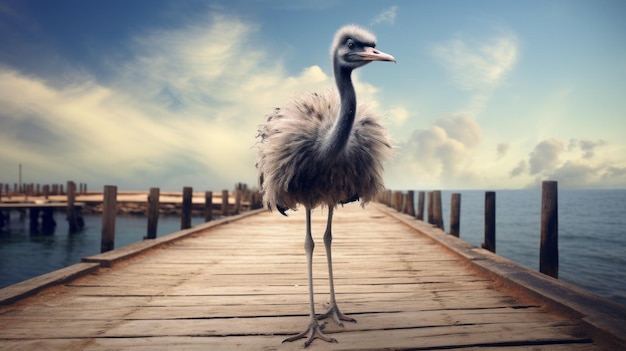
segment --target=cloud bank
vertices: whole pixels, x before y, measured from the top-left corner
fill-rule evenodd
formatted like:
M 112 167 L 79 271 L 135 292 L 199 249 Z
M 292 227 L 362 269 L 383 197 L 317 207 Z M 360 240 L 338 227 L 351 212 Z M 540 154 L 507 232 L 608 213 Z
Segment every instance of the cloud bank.
M 540 141 L 529 154 L 527 159 L 520 160 L 518 164 L 510 173 L 512 178 L 528 175 L 534 177 L 527 187 L 538 187 L 542 180 L 550 179 L 559 181 L 560 186 L 567 188 L 621 188 L 626 181 L 626 167 L 617 165 L 612 161 L 599 156 L 605 147 L 611 146 L 604 140 L 593 140 L 572 138 L 568 142 L 555 138 L 551 138 Z

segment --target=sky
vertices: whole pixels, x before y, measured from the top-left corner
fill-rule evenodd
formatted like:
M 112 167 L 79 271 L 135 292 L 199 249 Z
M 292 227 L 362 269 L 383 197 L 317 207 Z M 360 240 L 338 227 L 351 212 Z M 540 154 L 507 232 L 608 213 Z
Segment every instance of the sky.
M 254 138 L 267 113 L 302 92 L 323 90 L 334 86 L 328 50 L 335 31 L 345 24 L 358 24 L 378 35 L 377 48 L 395 56 L 398 63 L 374 62 L 354 72 L 358 100 L 371 102 L 383 117 L 395 145 L 395 158 L 386 164 L 385 181 L 389 189 L 516 189 L 538 187 L 543 180 L 556 180 L 564 188 L 626 188 L 626 2 L 618 0 L 466 1 L 290 1 L 56 0 L 0 0 L 0 183 L 18 183 L 18 168 L 21 163 L 23 183 L 86 182 L 92 191 L 111 184 L 122 190 L 140 190 L 155 187 L 174 191 L 191 185 L 196 191 L 230 189 L 237 181 L 256 186 Z

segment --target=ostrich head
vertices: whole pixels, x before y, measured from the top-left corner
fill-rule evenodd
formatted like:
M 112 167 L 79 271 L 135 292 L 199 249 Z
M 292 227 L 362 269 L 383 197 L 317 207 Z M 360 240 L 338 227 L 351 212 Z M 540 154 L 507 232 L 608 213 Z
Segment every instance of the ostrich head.
M 331 49 L 331 59 L 336 70 L 346 70 L 350 71 L 373 61 L 387 61 L 396 62 L 394 57 L 379 50 L 375 49 L 376 41 L 376 37 L 367 30 L 355 25 L 347 25 L 338 30 L 335 36 Z

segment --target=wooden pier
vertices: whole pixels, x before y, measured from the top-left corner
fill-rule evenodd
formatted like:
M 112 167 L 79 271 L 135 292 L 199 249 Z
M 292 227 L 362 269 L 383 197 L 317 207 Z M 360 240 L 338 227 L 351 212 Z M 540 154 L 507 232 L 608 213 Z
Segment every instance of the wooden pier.
M 10 219 L 10 211 L 20 211 L 25 214 L 28 210 L 29 216 L 29 228 L 32 233 L 38 233 L 49 234 L 53 233 L 56 226 L 53 216 L 54 210 L 67 210 L 69 219 L 69 208 L 78 209 L 74 210 L 72 218 L 79 218 L 82 222 L 82 216 L 80 216 L 80 209 L 86 204 L 78 202 L 72 202 L 71 206 L 66 202 L 53 202 L 44 201 L 40 202 L 8 202 L 0 203 L 0 229 L 7 225 Z
M 289 217 L 257 210 L 87 258 L 82 263 L 0 290 L 0 350 L 294 350 L 303 348 L 303 341 L 281 344 L 285 337 L 301 332 L 308 321 L 306 262 L 303 248 L 305 211 L 291 212 Z M 337 297 L 341 309 L 358 320 L 357 324 L 348 323 L 342 328 L 329 321 L 325 330 L 340 342 L 331 344 L 317 340 L 308 348 L 312 350 L 418 350 L 441 349 L 470 350 L 614 350 L 626 348 L 626 308 L 477 248 L 409 216 L 398 213 L 380 204 L 372 204 L 363 209 L 354 203 L 335 211 L 333 251 Z M 318 243 L 314 259 L 314 272 L 317 309 L 321 312 L 328 297 L 326 262 L 321 238 L 325 222 L 325 211 L 315 210 L 313 220 L 314 237 Z

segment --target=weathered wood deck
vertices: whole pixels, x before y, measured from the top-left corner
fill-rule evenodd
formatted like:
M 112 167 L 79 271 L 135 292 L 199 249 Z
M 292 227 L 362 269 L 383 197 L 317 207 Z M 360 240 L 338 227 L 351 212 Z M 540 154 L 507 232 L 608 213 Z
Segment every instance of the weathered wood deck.
M 284 337 L 300 332 L 308 322 L 306 261 L 303 250 L 304 210 L 286 217 L 265 212 L 194 233 L 190 231 L 180 240 L 165 239 L 160 247 L 120 261 L 114 260 L 131 255 L 110 253 L 88 259 L 113 267 L 95 269 L 86 262 L 91 274 L 40 291 L 33 296 L 0 307 L 0 350 L 128 350 L 290 350 L 303 348 L 303 341 L 281 345 Z M 429 235 L 423 235 L 404 222 L 412 221 L 376 205 L 362 209 L 355 204 L 336 210 L 333 241 L 337 297 L 341 309 L 359 321 L 341 328 L 329 322 L 325 330 L 340 342 L 331 344 L 316 340 L 309 348 L 316 350 L 413 349 L 512 350 L 598 350 L 614 341 L 608 336 L 591 328 L 582 315 L 562 310 L 528 292 L 524 293 L 488 273 L 478 271 L 472 261 L 479 260 L 472 250 L 456 242 L 469 260 L 441 247 L 431 236 L 442 235 L 420 222 Z M 316 210 L 313 227 L 317 244 L 314 268 L 317 310 L 322 313 L 328 297 L 327 273 L 322 240 L 325 214 Z M 147 243 L 134 246 L 145 250 Z M 508 271 L 517 268 L 507 263 Z

